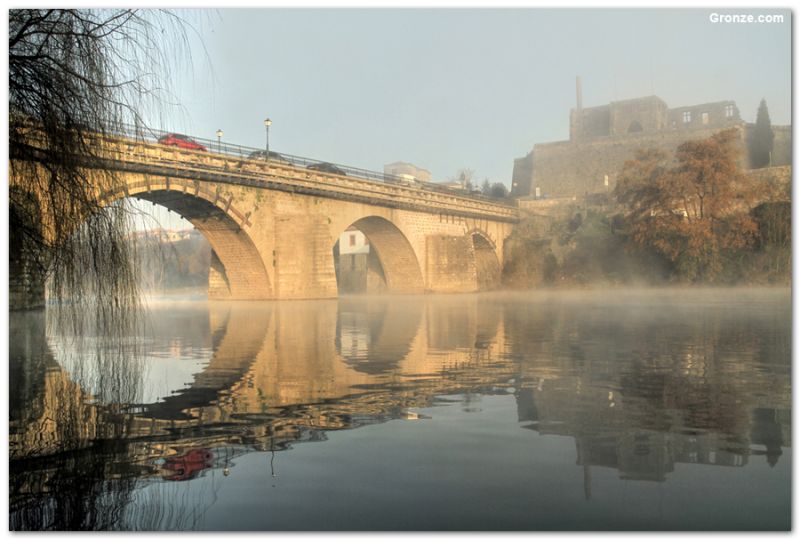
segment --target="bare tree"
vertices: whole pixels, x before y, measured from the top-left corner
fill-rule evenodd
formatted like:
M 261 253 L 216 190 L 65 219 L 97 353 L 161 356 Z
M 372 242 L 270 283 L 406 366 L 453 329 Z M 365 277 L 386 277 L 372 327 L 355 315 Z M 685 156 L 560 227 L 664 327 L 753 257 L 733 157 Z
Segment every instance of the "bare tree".
M 169 95 L 163 69 L 188 52 L 187 23 L 173 12 L 123 9 L 18 9 L 9 11 L 9 131 L 10 187 L 9 192 L 10 268 L 12 282 L 15 272 L 50 279 L 50 291 L 61 311 L 77 321 L 86 301 L 96 302 L 98 320 L 117 324 L 139 306 L 133 254 L 127 239 L 132 220 L 130 207 L 123 202 L 105 206 L 99 195 L 119 185 L 119 177 L 96 167 L 100 151 L 87 135 L 112 133 L 130 125 L 143 130 L 142 113 L 157 109 Z

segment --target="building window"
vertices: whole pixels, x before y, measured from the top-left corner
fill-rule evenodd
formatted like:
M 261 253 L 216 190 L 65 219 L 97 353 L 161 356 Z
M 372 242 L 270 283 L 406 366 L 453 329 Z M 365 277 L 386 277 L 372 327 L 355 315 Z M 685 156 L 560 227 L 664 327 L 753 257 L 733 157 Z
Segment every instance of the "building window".
M 705 112 L 704 111 L 701 115 L 701 118 L 702 124 L 707 125 L 709 122 L 709 113 Z
M 351 246 L 355 246 L 356 244 L 356 236 L 355 234 L 351 234 L 350 236 L 349 234 L 349 245 Z
M 734 106 L 731 104 L 729 104 L 725 106 L 725 117 L 728 118 L 733 118 L 734 114 Z
M 684 111 L 683 114 L 683 123 L 690 123 L 691 121 L 691 111 Z

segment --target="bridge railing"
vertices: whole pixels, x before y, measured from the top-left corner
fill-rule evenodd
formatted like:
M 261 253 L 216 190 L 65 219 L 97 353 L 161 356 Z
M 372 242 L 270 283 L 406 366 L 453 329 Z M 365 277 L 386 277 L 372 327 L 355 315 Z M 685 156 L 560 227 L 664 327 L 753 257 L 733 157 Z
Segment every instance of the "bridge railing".
M 490 198 L 485 196 L 480 193 L 450 188 L 436 183 L 412 180 L 399 176 L 315 159 L 277 152 L 269 150 L 269 161 L 301 168 L 319 167 L 321 171 L 353 177 L 368 181 L 408 186 L 429 191 L 451 195 L 476 199 L 506 206 L 516 206 L 516 201 Z M 203 145 L 211 153 L 235 157 L 242 159 L 255 159 L 267 161 L 267 154 L 264 148 L 251 147 L 198 137 L 190 137 L 196 142 Z M 112 134 L 141 141 L 147 143 L 157 143 L 160 138 L 173 132 L 138 127 L 130 125 L 126 125 L 119 129 L 112 130 Z

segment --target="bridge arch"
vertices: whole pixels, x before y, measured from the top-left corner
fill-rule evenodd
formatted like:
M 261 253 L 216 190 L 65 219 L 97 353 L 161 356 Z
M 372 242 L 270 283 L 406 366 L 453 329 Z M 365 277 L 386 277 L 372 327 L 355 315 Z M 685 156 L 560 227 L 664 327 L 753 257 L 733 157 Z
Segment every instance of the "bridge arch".
M 424 291 L 424 282 L 419 262 L 412 246 L 405 234 L 393 223 L 386 218 L 372 215 L 358 219 L 340 231 L 335 236 L 333 249 L 335 268 L 341 247 L 338 243 L 343 231 L 352 228 L 356 229 L 364 234 L 368 241 L 370 255 L 374 255 L 379 267 L 376 271 L 382 280 L 387 293 L 420 293 Z
M 499 287 L 501 278 L 501 265 L 497 253 L 497 249 L 495 244 L 487 234 L 479 229 L 474 229 L 466 233 L 470 236 L 474 249 L 476 276 L 478 290 L 491 290 Z
M 159 186 L 144 182 L 128 184 L 125 190 L 108 194 L 103 198 L 109 203 L 121 198 L 130 197 L 160 205 L 176 213 L 191 223 L 208 241 L 213 251 L 209 279 L 209 297 L 221 299 L 268 299 L 273 296 L 271 280 L 259 251 L 247 231 L 249 225 L 248 216 L 242 213 L 232 204 L 232 200 L 221 197 L 219 193 L 202 187 L 192 188 L 165 180 Z

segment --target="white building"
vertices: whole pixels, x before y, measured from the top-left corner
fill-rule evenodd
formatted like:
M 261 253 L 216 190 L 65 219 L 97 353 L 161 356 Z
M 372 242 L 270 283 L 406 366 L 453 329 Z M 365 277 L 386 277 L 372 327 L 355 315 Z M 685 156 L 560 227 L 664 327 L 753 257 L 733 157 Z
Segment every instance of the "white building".
M 393 163 L 384 165 L 384 174 L 392 175 L 419 181 L 426 182 L 430 181 L 431 177 L 431 173 L 425 169 L 406 162 L 399 161 Z
M 359 230 L 353 227 L 349 227 L 340 235 L 339 242 L 339 251 L 340 255 L 350 255 L 365 254 L 369 253 L 369 242 L 366 236 Z

